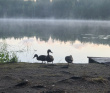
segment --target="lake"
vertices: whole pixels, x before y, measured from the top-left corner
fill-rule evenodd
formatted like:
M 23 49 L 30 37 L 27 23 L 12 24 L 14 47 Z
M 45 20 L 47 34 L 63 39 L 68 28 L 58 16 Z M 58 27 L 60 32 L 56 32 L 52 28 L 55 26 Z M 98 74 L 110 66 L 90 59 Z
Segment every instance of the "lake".
M 7 43 L 7 50 L 11 52 L 14 51 L 17 55 L 20 61 L 23 62 L 30 62 L 32 63 L 37 62 L 41 63 L 35 59 L 33 59 L 34 54 L 42 55 L 47 55 L 47 49 L 51 49 L 53 53 L 52 55 L 54 56 L 54 63 L 65 63 L 65 56 L 72 55 L 74 60 L 74 63 L 88 63 L 88 59 L 87 56 L 96 57 L 110 57 L 110 21 L 92 20 L 64 20 L 46 19 L 0 19 L 0 43 L 5 42 Z

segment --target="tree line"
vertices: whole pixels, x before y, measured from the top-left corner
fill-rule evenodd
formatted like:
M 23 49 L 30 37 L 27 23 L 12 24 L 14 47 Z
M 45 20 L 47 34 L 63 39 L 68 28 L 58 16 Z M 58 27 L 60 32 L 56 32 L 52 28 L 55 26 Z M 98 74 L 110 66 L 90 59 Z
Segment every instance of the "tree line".
M 110 19 L 110 0 L 52 0 L 52 2 L 49 1 L 51 0 L 37 0 L 36 2 L 32 1 L 16 0 L 0 0 L 0 17 L 3 18 L 7 17 L 10 18 L 19 18 L 17 17 L 26 18 L 49 18 L 66 19 L 102 19 L 106 20 Z

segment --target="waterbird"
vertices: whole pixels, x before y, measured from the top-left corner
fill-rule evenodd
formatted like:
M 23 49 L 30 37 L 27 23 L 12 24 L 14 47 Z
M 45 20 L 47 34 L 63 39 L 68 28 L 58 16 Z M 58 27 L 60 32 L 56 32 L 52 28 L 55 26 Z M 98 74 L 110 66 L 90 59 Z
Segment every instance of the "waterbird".
M 73 58 L 71 54 L 70 56 L 66 56 L 65 59 L 68 64 L 69 67 L 69 63 L 73 63 Z
M 49 53 L 53 53 L 49 48 L 47 51 L 47 55 L 46 59 L 47 63 L 50 62 L 52 62 L 52 64 L 54 59 L 52 55 L 49 55 Z
M 43 64 L 43 61 L 46 61 L 46 57 L 48 56 L 44 55 L 40 55 L 39 57 L 36 53 L 33 58 L 37 57 L 36 58 L 37 60 L 42 61 Z

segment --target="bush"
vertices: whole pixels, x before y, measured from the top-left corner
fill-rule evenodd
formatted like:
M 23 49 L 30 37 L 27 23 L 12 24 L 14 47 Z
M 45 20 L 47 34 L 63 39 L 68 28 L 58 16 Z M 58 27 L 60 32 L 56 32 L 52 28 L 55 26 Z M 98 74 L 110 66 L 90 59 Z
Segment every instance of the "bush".
M 7 53 L 1 52 L 0 53 L 0 63 L 9 62 L 9 55 L 7 51 Z
M 5 42 L 1 44 L 0 49 L 0 63 L 12 62 L 15 63 L 13 62 L 18 62 L 18 58 L 14 52 L 13 53 L 9 53 L 7 50 L 7 44 Z
M 14 62 L 12 63 L 18 62 L 18 58 L 14 52 L 13 52 L 10 58 L 10 62 Z

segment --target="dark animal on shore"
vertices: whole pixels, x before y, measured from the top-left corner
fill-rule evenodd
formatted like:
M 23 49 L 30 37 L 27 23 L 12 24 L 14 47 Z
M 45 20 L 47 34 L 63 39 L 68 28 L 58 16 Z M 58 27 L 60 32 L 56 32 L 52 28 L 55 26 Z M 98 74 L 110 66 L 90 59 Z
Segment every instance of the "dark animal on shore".
M 42 61 L 43 64 L 43 61 L 46 61 L 46 57 L 48 56 L 44 55 L 40 55 L 39 57 L 36 53 L 33 58 L 37 57 L 36 58 L 37 60 Z
M 52 62 L 52 64 L 54 59 L 52 55 L 49 55 L 49 53 L 53 53 L 49 48 L 47 51 L 47 55 L 46 59 L 47 63 L 50 62 Z
M 71 54 L 70 56 L 66 56 L 65 59 L 68 64 L 69 67 L 69 63 L 73 63 L 73 58 Z

